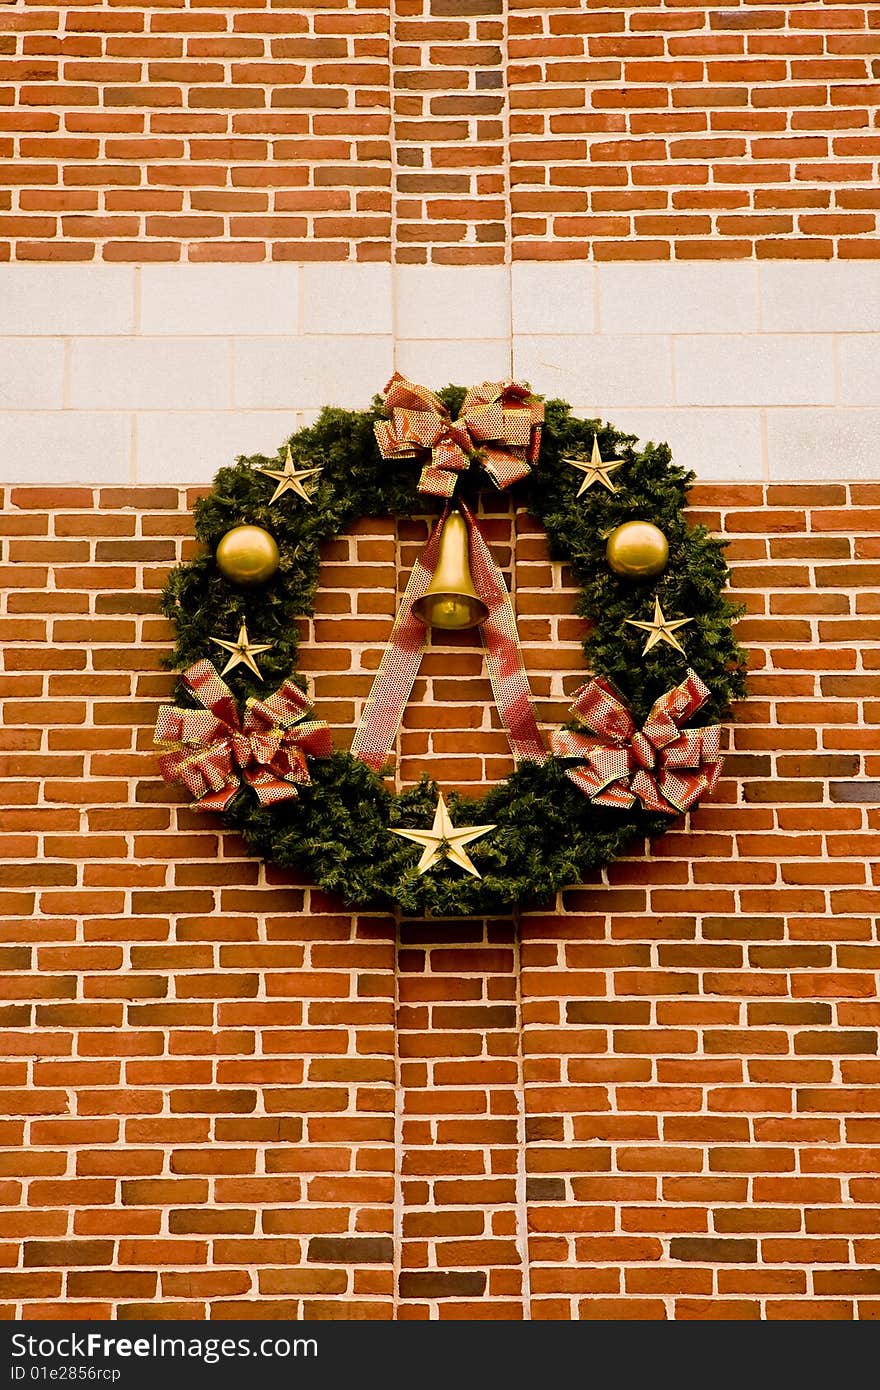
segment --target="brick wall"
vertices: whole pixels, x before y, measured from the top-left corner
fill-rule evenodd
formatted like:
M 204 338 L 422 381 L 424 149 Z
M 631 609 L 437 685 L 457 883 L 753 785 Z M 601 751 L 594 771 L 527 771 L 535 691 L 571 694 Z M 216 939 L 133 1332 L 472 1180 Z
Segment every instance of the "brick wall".
M 171 634 L 155 610 L 167 568 L 191 547 L 191 494 L 179 488 L 6 488 L 2 516 L 0 709 L 3 1119 L 0 1129 L 0 1299 L 10 1316 L 375 1317 L 869 1319 L 878 1315 L 878 914 L 877 485 L 715 484 L 694 490 L 693 511 L 730 538 L 736 593 L 749 607 L 739 633 L 752 653 L 751 699 L 739 709 L 726 773 L 712 801 L 654 845 L 544 909 L 510 919 L 424 922 L 357 913 L 246 856 L 240 843 L 158 781 L 150 740 L 157 704 L 172 688 L 159 663 Z M 319 706 L 344 741 L 390 623 L 391 594 L 420 528 L 366 522 L 328 548 L 320 605 L 303 654 Z M 502 771 L 500 745 L 470 642 L 428 655 L 404 737 L 406 758 L 427 756 L 445 786 Z M 546 562 L 533 524 L 498 505 L 488 519 L 495 551 L 510 573 L 542 715 L 555 719 L 582 673 L 564 575 Z M 463 739 L 478 750 L 483 767 L 460 766 Z
M 0 258 L 29 261 L 343 260 L 486 264 L 516 259 L 877 258 L 878 66 L 880 23 L 875 5 L 705 3 L 572 5 L 501 0 L 403 0 L 273 7 L 269 0 L 191 5 L 179 0 L 135 6 L 21 0 L 0 7 Z
M 0 132 L 5 208 L 0 227 L 5 255 L 27 260 L 174 261 L 184 245 L 194 260 L 387 259 L 390 222 L 390 162 L 389 15 L 386 7 L 315 5 L 276 9 L 267 4 L 189 6 L 184 0 L 135 6 L 47 5 L 40 0 L 25 0 L 0 13 Z
M 510 13 L 511 151 L 515 255 L 522 258 L 679 259 L 860 257 L 878 254 L 876 168 L 880 17 L 875 6 L 728 4 L 608 5 L 575 6 L 519 4 Z
M 878 717 L 878 394 L 880 21 L 866 4 L 567 4 L 479 0 L 110 4 L 0 3 L 0 478 L 0 963 L 6 995 L 0 1002 L 0 1310 L 12 1316 L 419 1318 L 872 1318 L 880 1315 L 877 943 Z M 701 479 L 693 512 L 727 535 L 753 668 L 751 698 L 738 712 L 726 774 L 713 801 L 654 845 L 540 910 L 502 919 L 426 922 L 357 913 L 245 855 L 243 845 L 157 780 L 151 726 L 173 682 L 159 664 L 172 636 L 156 609 L 167 569 L 190 548 L 194 489 L 237 452 L 268 451 L 326 402 L 363 407 L 395 368 L 432 385 L 517 375 L 645 438 L 664 438 Z M 372 520 L 330 545 L 301 660 L 341 746 L 365 697 L 425 523 Z M 473 637 L 428 650 L 398 745 L 402 780 L 427 767 L 444 786 L 481 787 L 511 765 Z M 483 522 L 510 584 L 541 718 L 558 723 L 583 672 L 571 594 L 529 517 L 489 502 Z

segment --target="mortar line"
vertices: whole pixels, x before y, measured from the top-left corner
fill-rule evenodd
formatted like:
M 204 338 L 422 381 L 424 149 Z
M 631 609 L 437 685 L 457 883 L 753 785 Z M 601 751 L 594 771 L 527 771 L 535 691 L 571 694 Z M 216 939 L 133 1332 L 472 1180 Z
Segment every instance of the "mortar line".
M 399 1021 L 399 964 L 401 921 L 402 915 L 399 907 L 395 907 L 394 1002 L 393 1036 L 394 1040 L 393 1066 L 394 1070 L 394 1143 L 392 1255 L 393 1288 L 392 1293 L 392 1320 L 398 1320 L 400 1303 L 399 1286 L 402 1267 L 403 1222 L 402 1177 L 403 1147 L 403 1094 L 400 1070 Z
M 507 271 L 508 315 L 508 356 L 509 376 L 513 380 L 515 372 L 514 348 L 513 281 L 512 187 L 510 147 L 509 52 L 509 0 L 503 0 L 501 50 L 503 84 L 502 127 L 505 224 L 504 259 Z
M 138 413 L 133 410 L 130 420 L 129 455 L 129 471 L 131 484 L 136 484 L 138 480 L 138 448 L 139 444 L 138 427 Z
M 389 0 L 389 142 L 391 171 L 391 199 L 389 236 L 392 358 L 392 374 L 398 371 L 398 344 L 399 324 L 398 301 L 398 190 L 397 183 L 399 166 L 396 133 L 396 120 L 395 105 L 396 87 L 395 83 L 396 69 L 394 54 L 396 42 L 396 0 Z
M 517 1171 L 516 1179 L 517 1231 L 516 1241 L 520 1254 L 522 1274 L 522 1286 L 521 1295 L 524 1320 L 532 1320 L 530 1269 L 528 1239 L 528 1220 L 526 1150 L 526 1123 L 523 1030 L 521 964 L 521 911 L 517 906 L 513 912 L 513 923 L 514 967 L 516 991 L 517 1059 Z

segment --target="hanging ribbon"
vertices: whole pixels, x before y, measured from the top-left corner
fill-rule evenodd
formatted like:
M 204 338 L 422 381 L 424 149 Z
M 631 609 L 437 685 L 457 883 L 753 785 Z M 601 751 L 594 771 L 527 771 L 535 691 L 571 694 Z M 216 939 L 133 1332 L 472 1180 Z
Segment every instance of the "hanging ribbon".
M 478 595 L 489 608 L 489 613 L 479 629 L 485 648 L 487 668 L 495 700 L 516 761 L 528 760 L 543 764 L 548 756 L 542 736 L 539 731 L 532 703 L 532 696 L 523 661 L 513 603 L 502 574 L 496 563 L 469 507 L 462 501 L 460 506 L 469 528 L 469 555 L 472 579 Z
M 715 787 L 724 763 L 720 756 L 720 725 L 682 731 L 681 725 L 701 708 L 711 691 L 691 668 L 682 682 L 655 702 L 642 729 L 638 730 L 626 705 L 608 682 L 597 677 L 577 691 L 571 712 L 580 724 L 597 737 L 564 728 L 551 734 L 551 749 L 558 758 L 579 760 L 585 765 L 569 769 L 566 774 L 595 804 L 627 808 L 639 800 L 647 810 L 673 814 L 684 812 Z
M 524 668 L 512 602 L 503 577 L 469 508 L 463 502 L 460 507 L 468 526 L 470 567 L 475 590 L 490 611 L 479 629 L 484 642 L 487 668 L 494 696 L 515 758 L 544 764 L 548 755 L 534 715 L 528 678 Z M 447 504 L 414 565 L 385 650 L 352 745 L 352 754 L 378 771 L 385 765 L 416 678 L 427 636 L 427 628 L 413 613 L 413 604 L 426 593 L 436 568 L 442 531 L 450 509 Z
M 413 614 L 413 604 L 427 592 L 437 564 L 441 536 L 458 479 L 475 457 L 499 488 L 504 489 L 527 475 L 539 456 L 543 406 L 524 385 L 511 381 L 481 384 L 467 390 L 459 420 L 453 421 L 444 403 L 432 392 L 395 372 L 382 395 L 390 418 L 374 424 L 378 446 L 384 458 L 416 459 L 423 464 L 417 490 L 445 499 L 447 503 L 413 569 L 352 745 L 352 754 L 379 771 L 385 765 L 412 690 L 427 637 L 426 626 Z M 502 575 L 470 510 L 463 502 L 460 509 L 468 525 L 470 570 L 476 592 L 489 609 L 481 628 L 492 691 L 516 759 L 544 763 L 548 757 L 536 720 L 520 647 L 513 606 Z
M 228 805 L 244 782 L 253 788 L 262 805 L 272 804 L 298 796 L 297 787 L 310 782 L 306 756 L 327 757 L 333 750 L 328 724 L 304 718 L 312 707 L 298 686 L 287 680 L 275 694 L 263 700 L 248 699 L 242 721 L 234 696 L 211 662 L 203 660 L 188 668 L 180 680 L 203 708 L 195 709 L 164 705 L 160 709 L 153 741 L 169 750 L 158 760 L 165 781 L 182 783 L 197 800 L 200 808 L 221 811 Z
M 420 492 L 448 499 L 454 495 L 458 474 L 466 471 L 474 454 L 499 489 L 505 489 L 527 475 L 538 458 L 544 406 L 523 384 L 511 381 L 486 383 L 470 388 L 463 403 L 461 417 L 453 422 L 447 408 L 433 392 L 395 373 L 385 387 L 383 401 L 390 419 L 376 422 L 374 430 L 382 458 L 418 459 L 423 465 L 418 487 Z

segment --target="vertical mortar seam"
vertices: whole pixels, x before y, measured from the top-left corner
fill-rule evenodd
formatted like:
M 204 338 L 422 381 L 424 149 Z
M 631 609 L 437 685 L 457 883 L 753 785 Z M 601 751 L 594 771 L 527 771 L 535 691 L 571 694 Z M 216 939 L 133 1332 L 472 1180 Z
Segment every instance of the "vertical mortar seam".
M 403 1091 L 401 1079 L 399 1035 L 399 969 L 401 910 L 397 906 L 394 911 L 395 927 L 393 1047 L 394 1051 L 394 1130 L 392 1316 L 394 1320 L 399 1320 L 403 1240 L 402 1169 L 403 1159 Z M 399 290 L 397 249 L 398 233 L 398 161 L 395 102 L 396 90 L 396 69 L 394 57 L 396 39 L 395 0 L 389 0 L 388 22 L 389 96 L 389 138 L 391 190 L 389 238 L 390 283 L 391 353 L 392 375 L 398 371 L 399 310 L 398 305 Z M 399 521 L 394 518 L 394 605 L 398 603 L 400 567 L 400 546 Z M 395 742 L 395 792 L 400 790 L 401 731 L 398 727 Z
M 394 999 L 393 1040 L 394 1096 L 394 1174 L 393 1183 L 392 1274 L 393 1278 L 392 1301 L 392 1319 L 398 1321 L 400 1300 L 399 1289 L 402 1266 L 403 1224 L 402 1185 L 403 1137 L 403 1094 L 400 1071 L 399 1026 L 399 965 L 401 918 L 401 909 L 397 906 L 394 911 L 395 948 L 394 955 Z
M 510 379 L 515 375 L 514 343 L 513 290 L 512 188 L 510 142 L 509 57 L 509 0 L 503 0 L 502 17 L 501 54 L 503 83 L 502 92 L 502 117 L 503 173 L 505 219 L 504 260 L 506 267 L 508 310 L 507 320 L 508 336 L 508 362 Z
M 398 343 L 399 325 L 398 302 L 398 191 L 397 182 L 399 166 L 396 133 L 395 104 L 396 88 L 395 81 L 396 71 L 394 57 L 396 39 L 395 0 L 390 0 L 389 5 L 389 142 L 391 169 L 391 198 L 389 240 L 390 271 L 392 374 L 398 371 Z
M 517 1166 L 516 1187 L 517 1209 L 517 1243 L 520 1253 L 522 1276 L 522 1286 L 521 1295 L 524 1320 L 532 1320 L 530 1270 L 528 1240 L 528 1208 L 526 1190 L 526 1129 L 521 964 L 521 913 L 518 907 L 513 911 L 514 945 L 514 963 L 516 990 L 517 1056 Z

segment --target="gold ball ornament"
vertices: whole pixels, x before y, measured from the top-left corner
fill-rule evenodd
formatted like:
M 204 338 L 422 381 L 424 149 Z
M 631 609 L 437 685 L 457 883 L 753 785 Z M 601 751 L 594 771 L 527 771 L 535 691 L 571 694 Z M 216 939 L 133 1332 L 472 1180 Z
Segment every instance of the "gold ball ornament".
M 663 571 L 668 561 L 669 547 L 666 537 L 660 529 L 651 523 L 643 521 L 631 521 L 618 526 L 607 538 L 606 557 L 609 567 L 617 574 L 635 579 L 642 579 L 656 576 Z
M 274 575 L 280 563 L 279 551 L 275 540 L 271 534 L 263 528 L 252 525 L 243 525 L 232 529 L 223 536 L 216 550 L 216 564 L 228 582 L 242 586 L 254 586 L 264 583 Z

